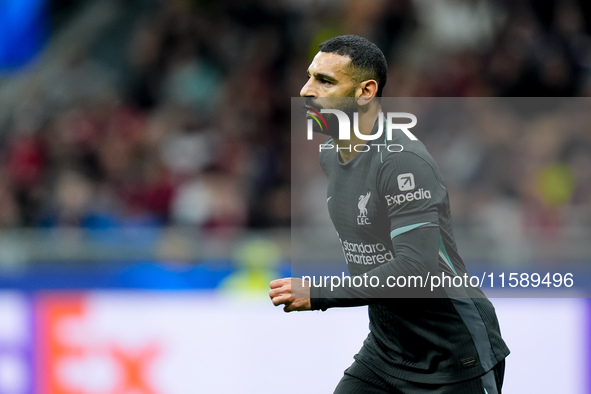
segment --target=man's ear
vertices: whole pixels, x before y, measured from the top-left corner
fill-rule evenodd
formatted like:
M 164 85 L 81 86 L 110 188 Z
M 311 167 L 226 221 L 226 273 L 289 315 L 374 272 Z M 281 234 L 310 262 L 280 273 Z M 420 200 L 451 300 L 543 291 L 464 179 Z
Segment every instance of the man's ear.
M 374 80 L 367 80 L 360 83 L 356 91 L 356 98 L 357 104 L 361 106 L 367 104 L 373 100 L 377 93 L 378 89 L 378 83 Z

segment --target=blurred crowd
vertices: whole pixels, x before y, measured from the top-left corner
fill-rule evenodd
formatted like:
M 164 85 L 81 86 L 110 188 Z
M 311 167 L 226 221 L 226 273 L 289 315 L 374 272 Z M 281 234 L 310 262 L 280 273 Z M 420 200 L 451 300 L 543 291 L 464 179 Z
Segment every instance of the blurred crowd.
M 59 75 L 44 83 L 25 82 L 13 102 L 9 117 L 0 123 L 0 226 L 109 228 L 125 226 L 185 225 L 212 231 L 229 228 L 271 228 L 290 225 L 290 97 L 296 97 L 306 79 L 306 69 L 320 42 L 337 35 L 355 33 L 375 41 L 383 50 L 389 62 L 389 78 L 384 97 L 566 96 L 589 96 L 591 92 L 591 3 L 581 0 L 341 0 L 182 0 L 153 1 L 124 23 L 128 33 L 122 35 L 124 54 L 120 63 L 111 63 L 88 47 L 69 52 Z M 516 215 L 536 226 L 559 226 L 573 222 L 591 226 L 591 133 L 565 131 L 558 122 L 547 122 L 529 130 L 510 129 L 493 119 L 483 129 L 467 131 L 461 139 L 452 132 L 420 136 L 441 162 L 450 181 L 459 224 L 474 221 L 489 208 L 508 206 L 510 219 Z M 523 179 L 535 179 L 533 187 L 520 187 Z M 491 217 L 501 217 L 495 209 Z

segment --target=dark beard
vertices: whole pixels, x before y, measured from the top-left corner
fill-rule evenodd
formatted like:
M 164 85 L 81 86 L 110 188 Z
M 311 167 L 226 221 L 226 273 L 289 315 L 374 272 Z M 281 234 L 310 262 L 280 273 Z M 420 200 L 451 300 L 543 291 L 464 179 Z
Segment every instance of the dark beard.
M 323 107 L 315 103 L 313 98 L 306 99 L 306 107 L 311 108 L 320 113 L 321 109 L 336 109 L 342 111 L 347 115 L 351 122 L 353 121 L 353 114 L 358 111 L 358 106 L 354 97 L 348 98 L 335 98 L 335 105 L 330 107 Z M 318 123 L 314 119 L 312 123 L 313 127 L 312 131 L 338 139 L 339 135 L 339 124 L 337 116 L 331 113 L 322 113 Z M 307 118 L 312 118 L 309 114 Z

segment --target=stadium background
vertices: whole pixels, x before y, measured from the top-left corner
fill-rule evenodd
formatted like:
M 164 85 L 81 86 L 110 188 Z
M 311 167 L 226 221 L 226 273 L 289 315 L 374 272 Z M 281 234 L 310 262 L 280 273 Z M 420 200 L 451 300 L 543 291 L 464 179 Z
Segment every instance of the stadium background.
M 305 80 L 305 70 L 319 43 L 337 34 L 356 33 L 372 39 L 384 50 L 391 66 L 385 96 L 415 97 L 542 96 L 589 96 L 591 84 L 591 12 L 586 1 L 389 0 L 256 0 L 226 1 L 6 0 L 0 3 L 0 352 L 0 393 L 257 393 L 278 392 L 330 392 L 365 336 L 367 321 L 364 309 L 286 315 L 272 307 L 265 294 L 268 279 L 289 274 L 290 186 L 291 169 L 289 97 L 296 96 Z M 498 118 L 489 129 L 419 136 L 438 160 L 448 181 L 459 250 L 475 270 L 499 266 L 507 270 L 573 270 L 576 280 L 586 280 L 591 254 L 591 132 L 572 132 L 551 119 L 533 129 L 515 130 Z M 495 303 L 511 350 L 506 377 L 506 392 L 590 393 L 591 307 L 586 299 L 497 299 Z

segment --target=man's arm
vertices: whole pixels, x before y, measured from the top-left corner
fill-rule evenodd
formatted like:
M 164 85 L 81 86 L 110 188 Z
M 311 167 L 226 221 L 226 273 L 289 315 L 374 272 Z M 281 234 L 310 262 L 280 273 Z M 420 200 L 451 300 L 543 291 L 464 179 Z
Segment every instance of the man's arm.
M 429 273 L 436 274 L 438 267 L 439 233 L 439 227 L 433 223 L 395 236 L 392 241 L 396 257 L 384 264 L 375 268 L 367 273 L 368 277 L 377 277 L 379 281 L 378 287 L 366 286 L 357 287 L 349 284 L 331 289 L 327 287 L 312 287 L 310 290 L 312 310 L 325 310 L 332 307 L 345 307 L 365 305 L 382 301 L 386 298 L 406 297 L 416 290 L 424 292 L 430 289 L 412 289 L 401 287 L 392 287 L 388 285 L 388 278 L 409 277 L 421 277 L 424 281 Z
M 409 288 L 388 287 L 387 283 L 388 277 L 411 276 L 419 276 L 425 279 L 428 272 L 435 273 L 438 265 L 439 229 L 437 225 L 425 226 L 421 227 L 394 237 L 393 242 L 396 257 L 383 265 L 368 272 L 368 276 L 375 276 L 384 287 L 379 287 L 364 286 L 360 287 L 350 286 L 340 286 L 333 289 L 326 287 L 310 287 L 310 284 L 298 278 L 285 278 L 271 281 L 269 295 L 274 305 L 284 305 L 284 312 L 311 310 L 325 310 L 332 307 L 348 307 L 366 305 L 380 301 L 386 298 L 409 295 Z

